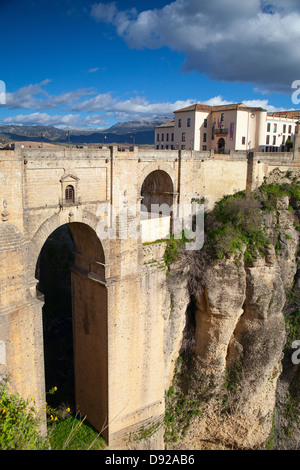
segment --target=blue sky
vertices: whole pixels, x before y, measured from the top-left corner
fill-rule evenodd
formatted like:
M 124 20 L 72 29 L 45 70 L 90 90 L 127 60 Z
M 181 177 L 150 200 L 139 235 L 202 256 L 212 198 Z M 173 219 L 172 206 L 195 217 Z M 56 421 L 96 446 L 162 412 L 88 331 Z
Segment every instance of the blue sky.
M 89 0 L 0 0 L 1 31 L 1 53 L 0 78 L 6 86 L 6 102 L 0 106 L 0 124 L 41 125 L 84 128 L 107 128 L 119 121 L 171 116 L 173 111 L 193 103 L 226 104 L 232 102 L 243 102 L 271 110 L 296 109 L 300 107 L 292 101 L 292 82 L 300 79 L 300 0 L 173 0 L 141 1 L 125 0 L 112 2 Z

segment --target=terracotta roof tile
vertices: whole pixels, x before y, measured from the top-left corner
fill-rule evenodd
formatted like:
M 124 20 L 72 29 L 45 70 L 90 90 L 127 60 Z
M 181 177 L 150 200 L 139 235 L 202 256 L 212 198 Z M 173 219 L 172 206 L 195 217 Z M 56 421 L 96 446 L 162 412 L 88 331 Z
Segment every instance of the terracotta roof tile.
M 281 117 L 294 118 L 298 119 L 300 116 L 300 110 L 292 110 L 294 111 L 289 111 L 273 112 L 275 113 L 268 112 L 268 116 L 275 117 Z
M 212 106 L 198 103 L 193 105 L 174 111 L 174 113 L 182 112 L 195 111 L 206 111 L 210 112 L 217 111 L 237 110 L 248 111 L 266 111 L 266 110 L 260 107 L 249 107 L 247 106 L 243 103 L 234 103 L 226 105 Z

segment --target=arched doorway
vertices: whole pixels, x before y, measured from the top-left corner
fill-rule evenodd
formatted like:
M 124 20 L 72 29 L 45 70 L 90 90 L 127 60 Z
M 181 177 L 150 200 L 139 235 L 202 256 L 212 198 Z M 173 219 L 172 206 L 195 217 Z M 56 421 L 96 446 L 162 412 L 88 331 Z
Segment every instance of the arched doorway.
M 224 153 L 225 151 L 225 142 L 224 138 L 221 137 L 218 141 L 218 153 Z
M 63 404 L 80 413 L 107 439 L 108 432 L 106 426 L 108 418 L 108 363 L 107 340 L 107 292 L 105 284 L 105 259 L 102 245 L 95 231 L 85 223 L 74 222 L 58 227 L 46 240 L 39 255 L 36 267 L 37 289 L 44 297 L 43 315 L 44 319 L 44 353 L 46 390 L 57 386 L 55 407 Z
M 162 170 L 155 170 L 148 175 L 145 179 L 142 185 L 141 191 L 142 201 L 142 208 L 147 209 L 148 212 L 156 212 L 159 210 L 159 206 L 163 207 L 163 204 L 171 208 L 173 204 L 173 195 L 174 191 L 173 184 L 172 180 L 168 173 Z

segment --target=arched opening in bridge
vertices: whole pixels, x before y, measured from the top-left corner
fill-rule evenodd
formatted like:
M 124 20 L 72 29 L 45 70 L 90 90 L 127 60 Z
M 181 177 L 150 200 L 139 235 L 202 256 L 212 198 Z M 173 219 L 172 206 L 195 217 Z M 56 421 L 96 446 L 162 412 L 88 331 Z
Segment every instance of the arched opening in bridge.
M 173 184 L 172 180 L 168 173 L 162 170 L 155 170 L 148 175 L 145 179 L 142 185 L 141 191 L 142 201 L 142 209 L 147 210 L 149 213 L 154 212 L 154 213 L 159 212 L 161 208 L 165 205 L 172 208 L 173 202 L 173 195 L 174 191 Z
M 52 406 L 58 406 L 63 402 L 72 409 L 75 407 L 74 384 L 73 349 L 72 316 L 71 276 L 70 265 L 74 263 L 74 255 L 75 247 L 73 238 L 67 225 L 63 225 L 54 231 L 48 238 L 44 244 L 39 256 L 36 268 L 36 277 L 39 281 L 37 288 L 40 293 L 44 295 L 43 316 L 44 351 L 45 375 L 45 382 L 47 391 L 56 385 L 58 393 L 48 398 Z
M 79 411 L 87 420 L 93 426 L 107 439 L 107 431 L 105 427 L 108 417 L 108 374 L 107 351 L 107 292 L 105 284 L 105 260 L 102 245 L 95 231 L 86 224 L 75 222 L 58 227 L 46 240 L 40 252 L 36 266 L 37 290 L 44 296 L 43 315 L 45 376 L 46 391 L 57 386 L 57 393 L 46 398 L 51 405 L 57 407 L 70 407 L 74 413 Z
M 168 237 L 172 231 L 173 211 L 173 201 L 174 191 L 173 182 L 169 174 L 162 170 L 155 170 L 146 177 L 142 185 L 141 192 L 141 216 L 142 238 L 142 242 L 151 242 L 158 239 Z

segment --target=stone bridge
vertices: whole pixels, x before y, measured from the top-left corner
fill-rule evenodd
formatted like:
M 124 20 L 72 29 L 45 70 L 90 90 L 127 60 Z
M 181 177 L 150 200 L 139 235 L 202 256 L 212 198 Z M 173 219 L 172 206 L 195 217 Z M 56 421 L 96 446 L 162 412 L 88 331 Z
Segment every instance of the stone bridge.
M 23 149 L 0 152 L 0 375 L 8 376 L 16 391 L 26 398 L 34 397 L 37 409 L 44 409 L 46 391 L 43 322 L 47 321 L 43 307 L 47 303 L 43 286 L 48 275 L 47 264 L 43 264 L 43 247 L 61 228 L 66 229 L 73 244 L 71 270 L 72 313 L 75 397 L 77 407 L 93 426 L 102 433 L 111 448 L 125 448 L 129 433 L 149 424 L 163 421 L 165 391 L 169 388 L 184 326 L 185 311 L 182 312 L 181 329 L 172 332 L 170 297 L 166 284 L 166 274 L 163 263 L 164 243 L 150 243 L 165 238 L 171 232 L 180 232 L 185 225 L 179 209 L 205 197 L 205 207 L 207 211 L 225 194 L 255 187 L 276 167 L 286 170 L 300 164 L 293 154 L 255 154 L 249 157 L 245 154 L 215 155 L 207 152 L 142 150 L 137 147 L 124 151 L 111 147 L 99 149 Z M 162 426 L 148 445 L 156 450 L 163 447 Z

